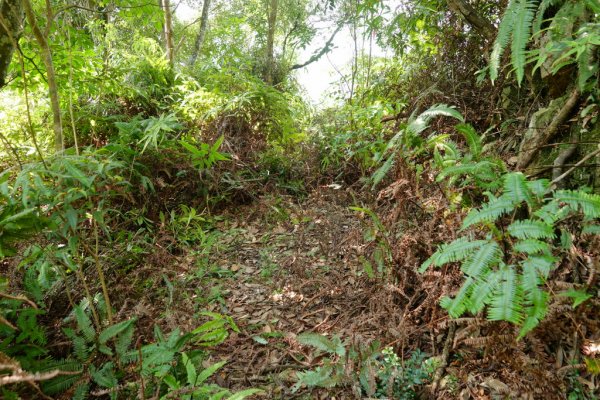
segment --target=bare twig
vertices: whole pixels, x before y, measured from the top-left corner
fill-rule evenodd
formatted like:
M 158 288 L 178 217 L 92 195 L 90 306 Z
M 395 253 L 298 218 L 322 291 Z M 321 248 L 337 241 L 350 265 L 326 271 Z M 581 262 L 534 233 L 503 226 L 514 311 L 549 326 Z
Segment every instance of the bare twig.
M 572 167 L 570 168 L 565 172 L 563 174 L 552 180 L 551 185 L 551 187 L 553 187 L 562 180 L 569 175 L 577 168 L 583 164 L 588 160 L 600 154 L 600 149 L 598 149 L 593 152 L 589 154 L 586 156 Z

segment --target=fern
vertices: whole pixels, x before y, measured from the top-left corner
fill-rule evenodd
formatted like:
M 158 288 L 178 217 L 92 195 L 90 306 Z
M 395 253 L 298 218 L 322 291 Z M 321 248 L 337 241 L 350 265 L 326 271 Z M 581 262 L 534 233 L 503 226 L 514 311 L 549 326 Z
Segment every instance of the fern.
M 497 78 L 501 59 L 504 52 L 509 43 L 516 18 L 516 12 L 519 0 L 510 0 L 499 25 L 497 34 L 493 46 L 489 62 L 490 72 L 490 79 L 494 82 Z
M 504 196 L 515 204 L 518 204 L 524 201 L 530 203 L 532 199 L 532 196 L 527 183 L 525 176 L 520 172 L 516 172 L 507 174 L 504 180 L 504 186 L 503 184 L 504 192 Z
M 581 191 L 561 190 L 562 191 L 557 191 L 554 197 L 557 201 L 566 203 L 575 210 L 580 210 L 588 218 L 600 218 L 600 195 L 586 193 Z
M 474 129 L 472 125 L 463 123 L 455 126 L 456 130 L 463 135 L 468 145 L 470 152 L 474 158 L 478 158 L 481 154 L 483 149 L 481 138 Z
M 345 348 L 339 337 L 335 337 L 331 340 L 322 335 L 317 334 L 313 333 L 304 333 L 297 336 L 298 341 L 303 344 L 312 346 L 320 350 L 331 354 L 335 354 L 341 356 L 345 356 Z
M 81 306 L 75 306 L 74 311 L 77 323 L 77 327 L 81 332 L 88 343 L 94 341 L 96 336 L 95 330 L 90 319 Z
M 496 270 L 480 277 L 473 289 L 467 305 L 468 307 L 468 311 L 474 314 L 478 313 L 488 304 L 500 282 L 501 276 Z
M 461 269 L 466 276 L 476 278 L 486 274 L 491 268 L 491 267 L 500 263 L 502 252 L 499 245 L 494 241 L 490 241 L 483 245 L 470 257 L 462 264 Z
M 523 317 L 518 278 L 514 266 L 506 266 L 496 273 L 499 274 L 500 283 L 497 287 L 491 300 L 490 306 L 488 310 L 488 317 L 490 320 L 503 321 L 508 321 L 517 324 L 522 323 Z
M 425 130 L 429 125 L 429 121 L 433 118 L 439 116 L 446 116 L 454 118 L 464 123 L 464 117 L 454 108 L 448 106 L 444 104 L 439 104 L 431 107 L 427 110 L 422 113 L 408 124 L 407 130 L 415 134 L 418 134 Z
M 461 261 L 468 257 L 478 248 L 487 243 L 485 240 L 479 240 L 471 241 L 466 237 L 462 237 L 448 244 L 441 245 L 435 253 L 427 260 L 423 263 L 419 270 L 419 271 L 423 272 L 431 265 L 439 267 L 447 263 Z
M 556 237 L 553 231 L 553 226 L 541 221 L 529 220 L 520 220 L 512 223 L 507 229 L 510 235 L 519 239 L 542 239 L 540 238 L 552 239 Z
M 524 76 L 524 67 L 526 63 L 526 57 L 525 50 L 531 35 L 531 30 L 536 8 L 536 2 L 531 0 L 511 0 L 508 5 L 500 24 L 490 59 L 490 77 L 493 82 L 497 78 L 501 58 L 510 40 L 511 43 L 511 62 L 517 74 L 517 81 L 520 85 Z
M 550 245 L 544 242 L 534 239 L 527 239 L 516 242 L 513 246 L 514 251 L 528 254 L 545 253 L 550 253 Z
M 531 256 L 522 262 L 522 269 L 535 271 L 536 275 L 540 277 L 541 281 L 540 283 L 544 283 L 547 278 L 552 270 L 556 261 L 554 257 L 550 255 L 539 255 L 537 256 Z
M 440 302 L 441 307 L 447 310 L 450 316 L 454 318 L 457 318 L 464 313 L 467 309 L 469 302 L 469 297 L 473 289 L 475 282 L 474 278 L 468 277 L 463 284 L 459 291 L 454 298 L 446 297 L 442 298 Z
M 463 230 L 475 224 L 478 224 L 484 222 L 493 222 L 503 215 L 513 210 L 514 206 L 514 202 L 507 197 L 501 196 L 500 198 L 494 199 L 487 203 L 479 210 L 472 210 L 463 221 L 462 228 Z

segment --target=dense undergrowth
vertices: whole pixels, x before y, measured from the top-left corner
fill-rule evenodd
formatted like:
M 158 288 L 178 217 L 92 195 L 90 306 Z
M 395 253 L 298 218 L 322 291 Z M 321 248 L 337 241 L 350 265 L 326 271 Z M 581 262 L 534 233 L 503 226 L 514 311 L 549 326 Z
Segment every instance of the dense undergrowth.
M 304 332 L 290 339 L 290 346 L 304 346 L 312 356 L 296 361 L 299 370 L 285 393 L 308 398 L 322 389 L 358 398 L 481 398 L 502 397 L 592 399 L 598 395 L 599 352 L 598 247 L 600 203 L 598 167 L 584 162 L 598 159 L 598 5 L 595 1 L 533 3 L 525 0 L 484 6 L 479 11 L 498 25 L 471 25 L 436 3 L 411 4 L 390 17 L 376 2 L 340 6 L 340 24 L 351 22 L 394 52 L 391 58 L 355 57 L 350 74 L 341 80 L 353 87 L 339 95 L 337 105 L 317 111 L 303 100 L 283 51 L 277 63 L 254 56 L 265 40 L 243 40 L 246 29 L 233 9 L 225 7 L 219 17 L 237 29 L 228 36 L 217 28 L 206 48 L 206 62 L 174 66 L 157 41 L 135 29 L 136 13 L 113 25 L 92 21 L 84 33 L 62 20 L 52 49 L 59 74 L 65 149 L 55 153 L 45 91 L 47 83 L 33 39 L 25 40 L 13 63 L 14 81 L 5 89 L 0 158 L 0 392 L 5 399 L 48 398 L 237 399 L 262 395 L 281 382 L 235 385 L 219 374 L 226 362 L 212 359 L 212 351 L 243 330 L 232 317 L 199 306 L 190 317 L 196 327 L 185 332 L 166 323 L 178 289 L 174 280 L 217 288 L 232 272 L 208 266 L 224 211 L 263 201 L 266 196 L 290 196 L 299 203 L 325 187 L 346 192 L 354 200 L 351 209 L 364 225 L 360 271 L 355 276 L 370 287 L 393 292 L 390 303 L 404 311 L 396 338 L 388 330 L 374 333 L 380 340 L 361 340 L 325 332 Z M 307 43 L 315 32 L 299 23 L 306 15 L 297 10 L 287 15 L 296 45 Z M 193 256 L 200 272 L 193 276 L 177 276 L 177 262 Z M 144 300 L 166 302 L 164 315 L 148 315 L 143 309 Z M 269 279 L 277 266 L 269 264 L 262 278 Z M 579 151 L 582 161 L 567 165 L 567 160 Z M 278 219 L 294 220 L 274 205 Z M 252 13 L 248 26 L 261 26 L 258 17 Z M 251 337 L 262 346 L 264 337 Z

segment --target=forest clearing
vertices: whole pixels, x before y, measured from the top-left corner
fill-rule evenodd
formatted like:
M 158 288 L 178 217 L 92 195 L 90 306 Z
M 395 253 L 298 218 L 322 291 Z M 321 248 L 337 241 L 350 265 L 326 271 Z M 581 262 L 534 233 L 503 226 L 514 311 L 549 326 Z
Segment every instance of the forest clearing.
M 595 400 L 600 394 L 600 1 L 591 0 L 0 0 L 0 399 L 52 399 L 233 400 L 250 399 L 546 399 Z

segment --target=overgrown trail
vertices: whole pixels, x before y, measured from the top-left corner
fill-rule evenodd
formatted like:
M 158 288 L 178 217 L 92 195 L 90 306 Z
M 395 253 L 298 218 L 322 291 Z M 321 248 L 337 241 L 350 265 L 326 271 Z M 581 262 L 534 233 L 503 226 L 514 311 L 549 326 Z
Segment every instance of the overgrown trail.
M 288 197 L 269 197 L 226 212 L 219 228 L 221 233 L 211 252 L 209 265 L 202 280 L 202 288 L 188 287 L 187 293 L 201 293 L 206 310 L 231 315 L 242 332 L 233 335 L 211 353 L 213 362 L 227 360 L 227 364 L 218 378 L 219 384 L 233 388 L 250 387 L 266 387 L 269 392 L 268 398 L 293 398 L 300 394 L 291 394 L 290 389 L 296 381 L 296 371 L 318 365 L 311 357 L 311 349 L 300 346 L 295 340 L 296 335 L 305 332 L 314 332 L 328 335 L 338 335 L 358 343 L 389 339 L 389 327 L 398 325 L 402 312 L 396 309 L 393 302 L 382 301 L 382 286 L 367 278 L 363 269 L 362 254 L 369 250 L 363 241 L 362 224 L 356 213 L 348 207 L 353 204 L 352 197 L 342 189 L 321 188 L 300 204 Z M 324 398 L 332 398 L 333 389 L 323 393 Z M 196 265 L 207 263 L 196 259 L 187 261 Z M 349 392 L 341 398 L 353 398 Z M 315 392 L 309 398 L 319 398 Z

